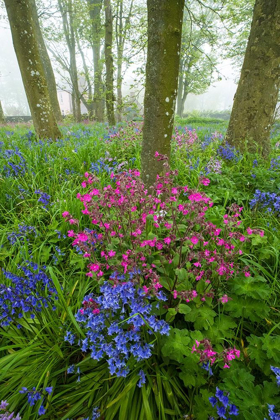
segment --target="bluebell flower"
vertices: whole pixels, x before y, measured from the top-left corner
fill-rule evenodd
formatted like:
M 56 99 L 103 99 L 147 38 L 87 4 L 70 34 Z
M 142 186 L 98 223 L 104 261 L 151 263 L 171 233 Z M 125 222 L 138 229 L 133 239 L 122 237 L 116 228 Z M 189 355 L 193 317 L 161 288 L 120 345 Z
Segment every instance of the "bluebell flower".
M 213 397 L 209 397 L 209 401 L 212 406 L 212 407 L 216 407 L 214 406 L 216 405 L 218 401 L 215 397 L 211 396 Z
M 272 373 L 273 372 L 276 376 L 276 381 L 278 386 L 280 386 L 280 368 L 271 366 Z
M 45 413 L 46 411 L 44 407 L 43 406 L 42 404 L 39 408 L 38 413 L 40 415 L 46 414 Z
M 226 408 L 223 406 L 218 406 L 217 408 L 217 412 L 218 416 L 224 419 L 228 418 L 226 416 Z
M 144 384 L 146 383 L 146 378 L 145 374 L 143 370 L 140 370 L 138 374 L 140 378 L 139 383 L 138 381 L 137 386 L 141 388 L 143 385 Z

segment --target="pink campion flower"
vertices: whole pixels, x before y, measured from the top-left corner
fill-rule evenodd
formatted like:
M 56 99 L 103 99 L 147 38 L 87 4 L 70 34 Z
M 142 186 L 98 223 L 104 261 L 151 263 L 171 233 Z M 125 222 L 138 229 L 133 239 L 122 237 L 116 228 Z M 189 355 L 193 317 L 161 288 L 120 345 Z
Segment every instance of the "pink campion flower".
M 89 173 L 87 172 L 84 173 L 85 178 L 88 178 L 89 177 Z
M 259 233 L 259 234 L 262 238 L 264 235 L 264 231 L 262 229 Z
M 144 285 L 143 287 L 143 291 L 145 292 L 146 295 L 149 291 L 149 288 L 148 290 L 147 286 Z
M 116 254 L 116 252 L 112 250 L 111 249 L 108 253 L 109 258 L 110 257 L 114 257 Z
M 83 181 L 81 184 L 82 188 L 86 188 L 87 184 L 86 181 Z
M 199 267 L 201 267 L 201 263 L 200 262 L 196 262 L 195 261 L 194 266 Z
M 100 267 L 99 264 L 95 263 L 91 264 L 90 263 L 89 268 L 90 270 L 96 272 L 98 271 Z
M 220 301 L 224 304 L 228 302 L 229 300 L 228 296 L 226 294 L 220 298 L 219 301 Z
M 253 231 L 252 229 L 248 227 L 247 230 L 248 235 L 250 235 L 254 232 Z
M 208 186 L 210 183 L 210 179 L 206 178 L 202 178 L 200 181 L 200 185 L 201 184 L 205 186 Z
M 172 187 L 171 193 L 174 194 L 178 194 L 178 189 L 174 187 L 173 189 Z
M 115 231 L 111 231 L 110 236 L 112 236 L 112 237 L 116 235 L 116 232 Z M 120 234 L 119 235 L 120 237 Z
M 167 222 L 163 225 L 168 229 L 172 228 L 173 225 L 171 223 L 167 223 Z
M 156 150 L 155 155 L 156 158 L 157 156 L 158 158 L 159 154 Z
M 159 228 L 161 226 L 157 223 L 154 223 L 154 227 Z
M 244 242 L 246 238 L 242 235 L 239 239 L 241 241 L 239 242 Z
M 86 242 L 88 239 L 88 235 L 84 233 L 79 233 L 77 236 L 77 240 L 82 242 Z
M 100 312 L 101 311 L 97 308 L 93 309 L 92 313 L 95 314 L 99 314 Z
M 173 292 L 173 295 L 174 299 L 177 299 L 178 293 L 175 289 Z
M 222 229 L 215 229 L 215 231 L 213 232 L 215 236 L 218 236 L 220 234 L 221 230 Z
M 137 206 L 135 206 L 131 208 L 131 212 L 135 212 L 137 210 Z
M 69 224 L 74 225 L 72 224 L 76 224 L 76 220 L 71 218 L 70 220 L 69 218 Z
M 100 270 L 97 274 L 98 277 L 102 277 L 104 273 L 102 273 L 104 272 Z
M 88 272 L 87 274 L 86 272 L 86 276 L 90 277 L 94 277 L 93 276 L 92 272 Z
M 164 237 L 164 243 L 168 245 L 171 243 L 171 238 L 170 237 L 166 237 L 165 239 Z
M 62 213 L 62 217 L 65 218 L 71 214 L 67 211 L 66 211 Z
M 227 364 L 224 364 L 223 368 L 226 369 L 224 368 L 229 368 L 231 367 Z
M 112 180 L 115 176 L 113 171 L 110 175 L 110 177 Z
M 184 205 L 180 204 L 179 206 L 178 204 L 178 209 L 179 211 L 183 211 L 184 209 Z
M 218 269 L 217 270 L 217 271 L 219 275 L 223 275 L 226 274 L 226 267 L 224 265 L 220 265 Z
M 199 242 L 199 238 L 198 240 L 197 236 L 192 236 L 190 239 L 191 241 L 194 245 L 198 243 Z
M 225 244 L 225 241 L 223 239 L 219 239 L 219 242 L 218 240 L 217 245 L 221 246 Z
M 97 189 L 95 188 L 91 190 L 90 193 L 91 196 L 96 196 L 100 195 L 100 193 L 99 189 Z
M 82 256 L 85 258 L 89 258 L 91 255 L 88 253 L 86 253 Z
M 75 237 L 75 232 L 73 230 L 69 230 L 68 233 L 68 237 Z
M 250 272 L 247 271 L 244 273 L 245 277 L 250 277 L 251 276 Z

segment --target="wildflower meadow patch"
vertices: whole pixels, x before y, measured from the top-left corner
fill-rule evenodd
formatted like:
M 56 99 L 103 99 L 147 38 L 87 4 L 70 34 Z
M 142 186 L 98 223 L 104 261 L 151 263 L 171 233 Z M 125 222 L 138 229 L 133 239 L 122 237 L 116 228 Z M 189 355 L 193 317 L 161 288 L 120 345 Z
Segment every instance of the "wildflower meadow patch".
M 155 159 L 164 160 L 165 172 L 148 191 L 141 181 L 140 164 L 142 128 L 140 123 L 120 124 L 113 129 L 101 124 L 62 126 L 64 138 L 56 142 L 40 141 L 23 126 L 1 130 L 0 159 L 1 176 L 0 211 L 0 330 L 0 419 L 103 419 L 110 420 L 233 419 L 250 420 L 279 419 L 280 406 L 279 265 L 279 201 L 280 170 L 277 132 L 272 139 L 273 150 L 268 162 L 258 155 L 242 154 L 224 142 L 224 126 L 187 125 L 181 120 L 173 133 L 171 161 L 156 153 Z

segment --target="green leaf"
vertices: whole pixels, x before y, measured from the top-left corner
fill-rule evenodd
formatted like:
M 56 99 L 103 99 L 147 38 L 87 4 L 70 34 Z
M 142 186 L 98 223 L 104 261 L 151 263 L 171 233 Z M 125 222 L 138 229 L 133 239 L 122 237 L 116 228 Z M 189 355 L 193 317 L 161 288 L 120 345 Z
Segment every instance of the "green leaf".
M 179 362 L 183 362 L 186 356 L 188 356 L 191 352 L 189 345 L 191 340 L 191 339 L 187 330 L 180 330 L 172 327 L 169 336 L 165 338 L 165 342 L 161 350 L 164 357 L 168 357 Z
M 184 304 L 179 304 L 178 308 L 178 312 L 182 314 L 187 314 L 191 312 L 191 308 L 188 305 Z
M 195 329 L 200 330 L 204 330 L 202 329 L 208 330 L 214 323 L 214 319 L 217 315 L 215 311 L 214 311 L 206 305 L 203 305 L 199 307 L 194 306 L 191 308 L 191 312 L 185 315 L 185 320 L 188 321 L 193 322 L 194 324 Z

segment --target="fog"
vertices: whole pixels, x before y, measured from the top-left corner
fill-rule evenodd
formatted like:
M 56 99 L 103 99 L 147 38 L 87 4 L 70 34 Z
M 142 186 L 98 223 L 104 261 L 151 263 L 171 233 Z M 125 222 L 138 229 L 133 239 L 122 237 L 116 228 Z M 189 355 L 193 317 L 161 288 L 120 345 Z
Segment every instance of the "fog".
M 27 101 L 15 53 L 13 47 L 11 35 L 8 23 L 2 19 L 0 29 L 0 41 L 2 52 L 2 58 L 0 64 L 0 97 L 5 115 L 30 115 Z M 218 69 L 222 76 L 222 80 L 214 83 L 208 88 L 207 92 L 201 95 L 196 95 L 190 94 L 186 101 L 185 112 L 190 112 L 195 110 L 200 111 L 218 111 L 231 109 L 236 88 L 236 80 L 238 75 L 228 59 L 218 65 Z M 128 70 L 124 77 L 123 94 L 128 96 L 131 91 L 131 85 L 133 85 L 133 76 L 132 72 Z M 134 85 L 133 91 L 140 92 L 138 98 L 141 103 L 143 101 L 144 91 L 142 87 Z M 60 77 L 56 74 L 57 81 Z

